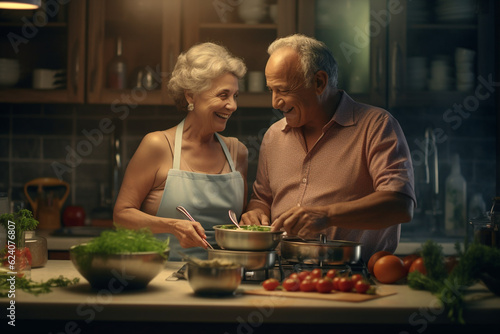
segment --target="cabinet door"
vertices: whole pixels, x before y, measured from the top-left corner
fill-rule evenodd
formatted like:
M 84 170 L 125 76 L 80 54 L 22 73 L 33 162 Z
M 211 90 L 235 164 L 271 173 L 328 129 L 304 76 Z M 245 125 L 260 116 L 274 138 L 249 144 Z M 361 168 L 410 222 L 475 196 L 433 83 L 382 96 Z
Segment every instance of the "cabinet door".
M 201 42 L 215 42 L 225 46 L 230 52 L 244 60 L 248 69 L 247 78 L 251 72 L 262 72 L 254 75 L 264 81 L 263 74 L 268 56 L 266 47 L 278 37 L 282 37 L 293 33 L 297 30 L 295 26 L 296 8 L 295 1 L 283 0 L 259 1 L 229 1 L 183 0 L 183 50 L 187 50 L 192 46 Z M 266 91 L 264 83 L 258 89 L 251 89 L 246 77 L 244 83 L 240 85 L 240 95 L 238 101 L 238 107 L 271 107 L 271 97 Z
M 87 98 L 89 103 L 109 103 L 113 105 L 126 104 L 133 108 L 139 104 L 173 104 L 167 93 L 166 87 L 168 76 L 172 69 L 176 57 L 180 50 L 180 0 L 175 0 L 89 0 L 88 47 Z M 121 63 L 116 66 L 118 44 L 121 50 Z M 121 84 L 115 83 L 117 74 Z
M 382 107 L 386 107 L 387 84 L 386 75 L 387 57 L 386 53 L 387 41 L 387 26 L 392 15 L 389 11 L 384 0 L 338 0 L 334 1 L 326 0 L 299 0 L 298 17 L 298 31 L 322 41 L 330 48 L 339 66 L 339 78 L 338 87 L 344 90 L 357 101 L 368 103 Z
M 63 5 L 56 1 L 48 2 L 43 1 L 40 9 L 35 11 L 1 10 L 0 15 L 0 75 L 0 102 L 17 103 L 84 103 L 85 43 L 85 36 L 86 4 L 85 0 L 75 0 Z M 3 61 L 15 65 L 2 66 Z
M 494 72 L 494 54 L 486 48 L 494 46 L 493 0 L 463 0 L 459 1 L 437 0 L 433 2 L 423 1 L 401 1 L 405 11 L 400 15 L 394 16 L 390 23 L 389 36 L 390 41 L 389 62 L 389 103 L 391 107 L 412 106 L 450 106 L 474 95 L 481 78 L 486 78 Z M 481 103 L 493 103 L 495 99 L 491 98 Z

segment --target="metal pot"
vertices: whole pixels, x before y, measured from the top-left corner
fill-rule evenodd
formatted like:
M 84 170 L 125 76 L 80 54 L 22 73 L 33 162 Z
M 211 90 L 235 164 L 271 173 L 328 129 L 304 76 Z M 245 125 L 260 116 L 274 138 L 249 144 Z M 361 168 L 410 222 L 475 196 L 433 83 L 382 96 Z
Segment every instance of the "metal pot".
M 313 240 L 305 240 L 297 238 L 287 238 L 282 240 L 281 245 L 281 258 L 292 263 L 298 263 L 318 265 L 336 265 L 354 263 L 358 263 L 361 257 L 361 243 L 339 240 L 321 242 L 315 239 Z
M 276 259 L 276 251 L 238 251 L 228 250 L 212 249 L 208 249 L 208 259 L 224 259 L 236 263 L 240 264 L 245 270 L 255 270 L 270 269 L 274 267 Z
M 252 231 L 236 229 L 226 229 L 221 227 L 224 226 L 233 227 L 233 225 L 214 225 L 216 243 L 222 248 L 230 250 L 253 251 L 259 251 L 274 250 L 278 245 L 281 240 L 281 236 L 283 232 L 279 231 L 278 232 L 262 231 Z

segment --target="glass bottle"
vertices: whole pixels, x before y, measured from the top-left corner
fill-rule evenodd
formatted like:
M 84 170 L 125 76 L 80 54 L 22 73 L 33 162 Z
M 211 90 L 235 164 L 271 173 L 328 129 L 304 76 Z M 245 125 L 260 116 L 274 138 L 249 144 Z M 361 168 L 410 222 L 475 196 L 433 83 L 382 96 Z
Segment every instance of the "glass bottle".
M 465 236 L 465 230 L 467 225 L 466 208 L 466 182 L 460 171 L 460 159 L 458 154 L 455 154 L 452 159 L 452 167 L 450 175 L 447 177 L 445 187 L 446 190 L 445 195 L 445 234 L 448 236 Z
M 115 55 L 108 65 L 108 69 L 107 84 L 108 88 L 113 89 L 125 89 L 127 86 L 126 80 L 127 76 L 127 66 L 124 58 L 122 52 L 122 38 L 118 36 L 116 44 L 116 53 Z

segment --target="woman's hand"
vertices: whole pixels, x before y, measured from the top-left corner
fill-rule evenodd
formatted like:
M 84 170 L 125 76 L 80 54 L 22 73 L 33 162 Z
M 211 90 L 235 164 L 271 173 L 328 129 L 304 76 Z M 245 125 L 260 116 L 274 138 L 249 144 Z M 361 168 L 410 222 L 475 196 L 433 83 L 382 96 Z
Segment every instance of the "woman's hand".
M 242 214 L 241 218 L 240 225 L 263 225 L 268 226 L 270 225 L 269 218 L 265 213 L 258 209 L 254 210 L 245 212 L 247 213 Z
M 176 220 L 173 225 L 174 230 L 173 233 L 176 236 L 180 243 L 181 247 L 185 248 L 198 247 L 202 247 L 206 249 L 207 247 L 206 243 L 203 240 L 207 238 L 205 232 L 205 231 L 199 222 L 194 222 L 187 220 Z
M 293 207 L 284 213 L 273 222 L 271 231 L 279 231 L 283 228 L 288 235 L 297 236 L 304 238 L 306 238 L 312 234 L 317 234 L 329 227 L 328 222 L 328 211 L 327 207 L 321 207 L 318 206 L 314 207 Z

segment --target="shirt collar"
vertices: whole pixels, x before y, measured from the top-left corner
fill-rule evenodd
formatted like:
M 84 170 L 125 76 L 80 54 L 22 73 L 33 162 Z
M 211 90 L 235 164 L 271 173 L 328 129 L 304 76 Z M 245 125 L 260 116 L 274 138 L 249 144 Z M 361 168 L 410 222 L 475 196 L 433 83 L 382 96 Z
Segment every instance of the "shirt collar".
M 328 123 L 323 127 L 323 131 L 325 131 L 331 127 L 335 123 L 345 127 L 355 125 L 353 106 L 354 102 L 350 96 L 343 90 L 339 90 L 340 95 L 341 93 L 341 98 L 336 111 Z M 285 118 L 281 130 L 284 132 L 289 132 L 292 128 L 288 126 Z

